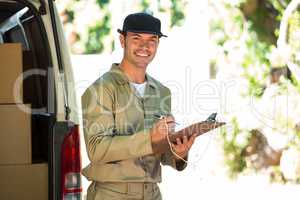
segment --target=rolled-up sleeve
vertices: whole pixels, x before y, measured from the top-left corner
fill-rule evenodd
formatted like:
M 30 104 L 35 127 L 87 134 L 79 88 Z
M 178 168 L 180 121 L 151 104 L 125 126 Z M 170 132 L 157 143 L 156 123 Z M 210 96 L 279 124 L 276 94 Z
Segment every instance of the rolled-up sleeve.
M 116 132 L 114 116 L 114 105 L 115 101 L 113 93 L 110 89 L 103 84 L 97 82 L 89 87 L 83 95 L 82 98 L 83 122 L 84 133 L 88 156 L 91 162 L 97 162 L 104 163 L 134 158 L 154 153 L 152 152 L 151 140 L 149 132 L 149 129 L 145 129 L 130 135 L 118 135 Z
M 187 165 L 187 163 L 179 159 L 176 160 L 175 157 L 171 151 L 172 150 L 168 150 L 167 152 L 161 155 L 161 162 L 163 165 L 167 165 L 172 167 L 173 168 L 179 171 L 181 171 L 185 169 Z M 183 158 L 186 160 L 187 162 L 187 158 Z

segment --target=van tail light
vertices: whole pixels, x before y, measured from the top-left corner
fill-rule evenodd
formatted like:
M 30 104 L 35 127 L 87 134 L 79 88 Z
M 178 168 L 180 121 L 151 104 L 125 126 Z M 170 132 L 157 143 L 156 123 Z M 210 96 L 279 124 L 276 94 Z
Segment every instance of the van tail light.
M 62 146 L 61 157 L 61 200 L 80 200 L 81 198 L 82 187 L 81 186 L 81 173 L 80 175 L 81 167 L 80 145 L 79 128 L 76 124 L 67 135 L 64 139 Z

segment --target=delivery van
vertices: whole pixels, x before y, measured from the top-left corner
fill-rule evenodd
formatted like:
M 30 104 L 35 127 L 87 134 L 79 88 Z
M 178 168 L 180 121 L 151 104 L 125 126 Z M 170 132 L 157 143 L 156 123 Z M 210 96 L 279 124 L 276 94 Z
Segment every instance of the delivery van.
M 69 200 L 81 199 L 82 190 L 80 173 L 81 167 L 79 132 L 79 125 L 73 73 L 68 50 L 54 0 L 0 0 L 0 200 L 7 200 Z

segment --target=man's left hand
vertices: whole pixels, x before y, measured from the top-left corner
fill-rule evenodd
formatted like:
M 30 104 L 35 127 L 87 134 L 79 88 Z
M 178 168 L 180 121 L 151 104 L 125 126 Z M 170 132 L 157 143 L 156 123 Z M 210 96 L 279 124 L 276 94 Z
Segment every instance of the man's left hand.
M 172 147 L 175 153 L 182 158 L 186 158 L 190 149 L 192 146 L 195 140 L 196 136 L 196 134 L 194 134 L 188 139 L 187 136 L 185 136 L 181 139 L 182 138 L 176 138 L 176 142 L 177 144 L 172 143 Z M 176 160 L 179 160 L 179 158 L 175 157 Z

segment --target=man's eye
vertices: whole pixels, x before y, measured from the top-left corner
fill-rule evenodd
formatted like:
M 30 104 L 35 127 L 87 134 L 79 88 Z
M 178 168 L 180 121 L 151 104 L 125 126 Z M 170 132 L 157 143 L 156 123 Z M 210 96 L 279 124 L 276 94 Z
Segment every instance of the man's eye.
M 150 42 L 155 44 L 156 43 L 158 42 L 154 39 L 152 40 L 150 40 Z

